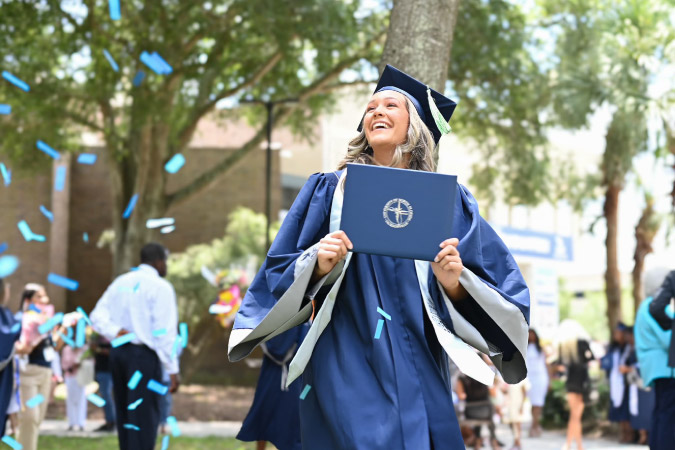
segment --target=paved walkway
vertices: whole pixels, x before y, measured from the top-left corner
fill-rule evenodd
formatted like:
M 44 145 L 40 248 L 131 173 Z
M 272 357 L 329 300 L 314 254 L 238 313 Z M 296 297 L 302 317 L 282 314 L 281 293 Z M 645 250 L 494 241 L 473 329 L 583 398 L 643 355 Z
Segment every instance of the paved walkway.
M 235 421 L 215 421 L 213 422 L 177 422 L 183 436 L 198 437 L 214 436 L 225 437 L 235 437 L 242 423 Z M 103 422 L 95 421 L 88 421 L 84 432 L 67 431 L 67 425 L 65 421 L 57 420 L 45 420 L 41 428 L 41 434 L 50 435 L 76 437 L 94 437 L 113 433 L 102 433 L 93 431 Z M 560 450 L 565 442 L 564 432 L 544 432 L 542 436 L 537 438 L 523 438 L 523 450 Z M 623 445 L 607 439 L 594 437 L 584 438 L 584 449 L 624 450 L 647 450 L 648 446 L 628 445 Z M 498 439 L 505 444 L 503 450 L 510 450 L 512 442 L 512 436 L 508 427 L 502 425 L 497 428 Z

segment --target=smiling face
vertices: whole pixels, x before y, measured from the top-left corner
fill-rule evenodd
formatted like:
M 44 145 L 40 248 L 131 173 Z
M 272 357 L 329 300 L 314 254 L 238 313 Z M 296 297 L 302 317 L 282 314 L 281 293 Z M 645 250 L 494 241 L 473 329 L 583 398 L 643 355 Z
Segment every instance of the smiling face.
M 392 151 L 398 145 L 402 144 L 406 141 L 409 124 L 409 115 L 405 96 L 397 92 L 389 90 L 385 90 L 377 93 L 372 96 L 367 106 L 363 122 L 363 126 L 367 140 L 375 153 L 382 150 Z

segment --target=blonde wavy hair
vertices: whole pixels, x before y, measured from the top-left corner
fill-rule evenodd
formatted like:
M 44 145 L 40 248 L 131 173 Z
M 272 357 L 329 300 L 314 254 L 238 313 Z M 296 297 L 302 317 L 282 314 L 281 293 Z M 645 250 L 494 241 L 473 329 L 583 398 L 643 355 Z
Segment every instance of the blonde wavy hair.
M 580 356 L 578 352 L 578 340 L 585 340 L 590 342 L 590 336 L 582 326 L 581 324 L 571 319 L 565 319 L 560 324 L 558 328 L 556 342 L 557 340 L 560 361 L 566 365 L 578 362 Z
M 405 98 L 407 110 L 409 114 L 409 123 L 406 141 L 396 147 L 389 167 L 398 167 L 404 159 L 406 155 L 410 154 L 408 169 L 434 172 L 436 168 L 433 153 L 436 146 L 433 135 L 421 118 L 410 100 Z M 339 164 L 337 170 L 345 169 L 348 163 L 379 165 L 374 159 L 373 150 L 367 140 L 364 127 L 356 137 L 349 142 L 346 156 Z

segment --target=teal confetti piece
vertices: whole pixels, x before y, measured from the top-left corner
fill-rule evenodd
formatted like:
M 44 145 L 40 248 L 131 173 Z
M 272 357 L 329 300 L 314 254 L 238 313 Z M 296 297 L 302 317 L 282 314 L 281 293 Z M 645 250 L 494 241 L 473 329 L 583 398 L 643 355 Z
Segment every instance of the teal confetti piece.
M 4 243 L 0 244 L 0 254 L 4 253 L 8 248 L 8 244 L 6 242 L 2 242 Z
M 1 441 L 6 444 L 14 450 L 22 450 L 23 448 L 24 447 L 10 436 L 5 436 L 3 437 L 2 437 Z
M 19 332 L 19 331 L 21 328 L 21 324 L 22 323 L 18 322 L 14 324 L 10 330 L 11 333 L 13 334 Z
M 161 450 L 167 450 L 169 446 L 169 441 L 170 439 L 168 435 L 163 437 L 162 442 Z
M 387 320 L 391 320 L 391 316 L 379 307 L 377 307 L 377 312 L 387 319 Z
M 143 402 L 143 398 L 141 398 L 128 405 L 127 409 L 130 410 L 134 410 Z
M 105 406 L 106 402 L 104 399 L 97 395 L 92 393 L 87 396 L 87 399 L 92 403 L 98 407 L 102 407 Z
M 169 426 L 171 429 L 172 435 L 173 437 L 177 437 L 181 435 L 181 431 L 178 426 L 176 418 L 174 416 L 171 416 L 167 417 L 166 422 Z
M 116 338 L 112 341 L 111 342 L 111 346 L 114 348 L 127 344 L 134 340 L 136 337 L 135 333 L 128 333 L 126 334 Z
M 142 374 L 140 371 L 136 370 L 129 381 L 127 385 L 130 390 L 135 390 L 142 378 Z
M 28 242 L 32 240 L 40 242 L 46 241 L 46 236 L 40 235 L 33 233 L 25 220 L 21 220 L 17 225 L 25 240 Z
M 166 328 L 161 328 L 163 329 L 154 330 L 152 334 L 155 337 L 159 337 L 167 334 L 167 332 Z
M 4 278 L 10 275 L 16 271 L 20 264 L 19 260 L 16 256 L 10 255 L 7 255 L 0 257 L 0 278 Z
M 73 291 L 77 290 L 79 286 L 79 282 L 57 274 L 50 273 L 47 278 L 48 282 L 65 288 L 69 290 Z
M 304 388 L 300 395 L 300 400 L 304 400 L 309 392 L 311 388 L 311 387 L 308 383 Z
M 7 169 L 4 163 L 0 163 L 0 172 L 2 175 L 4 181 L 4 185 L 8 187 L 11 183 L 11 171 Z
M 45 401 L 44 397 L 40 394 L 38 394 L 27 401 L 26 400 L 25 406 L 30 409 L 31 409 L 39 405 Z
M 140 56 L 140 60 L 147 66 L 156 73 L 160 75 L 164 74 L 163 73 L 162 67 L 159 66 L 155 60 L 147 51 L 143 51 Z
M 149 379 L 147 386 L 147 389 L 156 393 L 160 395 L 165 395 L 168 391 L 168 387 L 160 383 L 153 379 Z
M 58 160 L 60 159 L 60 153 L 41 140 L 38 140 L 36 144 L 38 149 L 55 159 Z
M 109 0 L 109 12 L 111 20 L 120 20 L 121 16 L 121 11 L 120 4 L 119 0 Z
M 25 92 L 29 92 L 30 91 L 30 87 L 28 84 L 7 71 L 3 71 L 2 74 L 3 78 L 17 87 L 25 91 Z
M 52 212 L 47 209 L 44 205 L 41 205 L 39 209 L 40 209 L 41 213 L 51 222 L 53 222 L 54 218 L 54 216 Z
M 136 74 L 133 80 L 133 86 L 137 87 L 141 84 L 145 77 L 145 72 L 144 72 L 141 70 L 139 70 Z
M 63 319 L 64 315 L 62 312 L 57 312 L 53 317 L 43 324 L 38 327 L 38 331 L 40 334 L 44 334 L 48 332 L 61 323 Z
M 380 338 L 384 323 L 384 319 L 379 319 L 378 322 L 374 338 L 376 339 L 380 339 Z
M 151 54 L 151 56 L 155 62 L 157 67 L 165 74 L 169 74 L 173 72 L 173 69 L 156 51 Z
M 179 325 L 179 329 L 181 340 L 181 344 L 183 348 L 186 348 L 188 343 L 188 327 L 187 323 L 180 323 Z
M 140 431 L 140 428 L 138 426 L 131 424 L 124 424 L 123 427 L 127 429 L 131 429 L 136 431 Z
M 67 330 L 67 337 L 72 339 L 74 332 L 73 334 L 73 330 L 72 327 L 68 327 Z
M 103 49 L 103 53 L 105 57 L 115 72 L 119 72 L 119 68 L 116 62 L 110 53 L 105 49 Z
M 185 157 L 180 153 L 173 156 L 165 165 L 165 170 L 169 173 L 174 174 L 178 172 L 182 168 L 186 161 Z
M 76 336 L 75 343 L 77 348 L 81 348 L 85 345 L 86 335 L 86 328 L 87 324 L 84 319 L 80 319 L 77 323 L 76 330 Z
M 76 345 L 74 341 L 67 336 L 65 335 L 61 332 L 58 333 L 58 334 L 60 338 L 64 341 L 65 344 L 73 348 L 76 348 Z
M 7 115 L 11 114 L 11 105 L 7 104 L 0 104 L 0 115 Z
M 79 164 L 92 165 L 96 162 L 97 158 L 97 154 L 87 153 L 83 153 L 78 155 L 78 157 L 77 161 Z
M 58 193 L 64 190 L 66 180 L 67 170 L 66 166 L 59 166 L 56 170 L 54 188 Z
M 76 309 L 77 312 L 81 314 L 83 318 L 89 326 L 93 326 L 87 314 L 83 309 L 82 307 L 78 306 Z
M 87 232 L 84 232 L 83 235 L 83 241 L 86 243 L 90 242 L 89 241 L 89 236 Z
M 138 198 L 138 194 L 134 194 L 131 198 L 123 214 L 123 218 L 125 219 L 129 218 L 133 211 L 136 205 Z

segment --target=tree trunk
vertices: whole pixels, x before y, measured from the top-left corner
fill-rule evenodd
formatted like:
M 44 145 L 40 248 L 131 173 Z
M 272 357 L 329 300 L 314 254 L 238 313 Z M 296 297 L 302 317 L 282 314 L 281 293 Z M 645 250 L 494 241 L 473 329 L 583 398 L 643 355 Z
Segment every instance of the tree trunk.
M 389 29 L 380 66 L 380 73 L 386 64 L 390 64 L 407 73 L 440 92 L 444 91 L 448 71 L 454 31 L 460 0 L 395 0 L 390 19 Z
M 225 338 L 227 332 L 218 322 L 215 317 L 206 310 L 201 316 L 192 330 L 188 346 L 181 357 L 181 375 L 184 383 L 188 385 L 192 378 L 202 366 L 204 361 L 212 356 L 208 351 L 216 341 L 227 342 Z
M 605 276 L 607 305 L 607 315 L 610 329 L 610 333 L 617 325 L 621 317 L 621 287 L 620 274 L 618 266 L 618 209 L 619 195 L 621 190 L 619 186 L 611 184 L 607 188 L 605 195 L 604 212 L 604 216 L 606 220 L 607 231 L 606 240 L 606 259 L 607 259 Z
M 660 227 L 660 222 L 657 218 L 653 207 L 654 203 L 653 199 L 647 197 L 647 203 L 640 219 L 635 229 L 636 245 L 634 256 L 635 265 L 632 272 L 633 286 L 633 295 L 635 316 L 637 316 L 637 311 L 644 296 L 642 281 L 642 275 L 644 268 L 644 262 L 647 255 L 653 252 L 652 243 L 657 232 Z
M 138 140 L 134 140 L 128 156 L 120 162 L 115 162 L 111 171 L 111 176 L 113 191 L 113 227 L 115 234 L 113 244 L 113 277 L 118 276 L 138 264 L 140 249 L 157 235 L 157 230 L 146 229 L 146 219 L 162 217 L 167 210 L 166 177 L 163 162 L 167 159 L 169 135 L 168 128 L 163 124 L 144 125 Z M 123 219 L 123 214 L 134 194 L 139 196 L 130 217 Z

